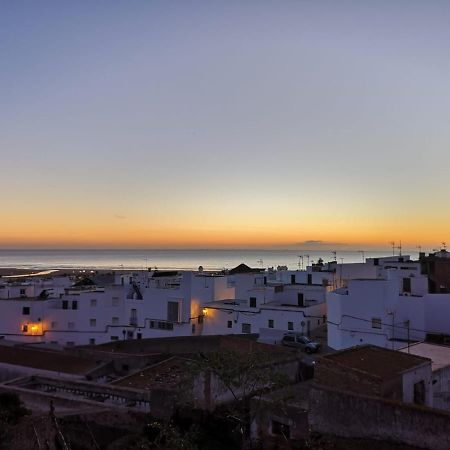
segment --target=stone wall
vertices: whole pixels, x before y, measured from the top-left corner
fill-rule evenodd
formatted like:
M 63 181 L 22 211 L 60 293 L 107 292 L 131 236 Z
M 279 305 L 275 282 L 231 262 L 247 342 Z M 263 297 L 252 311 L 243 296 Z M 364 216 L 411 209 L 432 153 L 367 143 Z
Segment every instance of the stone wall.
M 405 404 L 393 401 L 340 391 L 328 387 L 313 385 L 309 392 L 309 423 L 312 430 L 321 433 L 345 437 L 368 438 L 401 442 L 417 447 L 438 450 L 448 450 L 450 446 L 450 413 L 430 408 Z

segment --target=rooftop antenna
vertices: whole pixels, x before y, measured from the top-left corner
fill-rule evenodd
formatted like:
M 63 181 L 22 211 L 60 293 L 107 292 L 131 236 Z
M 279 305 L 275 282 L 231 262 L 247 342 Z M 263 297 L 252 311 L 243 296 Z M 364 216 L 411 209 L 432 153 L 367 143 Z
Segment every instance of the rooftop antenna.
M 334 261 L 337 261 L 337 252 L 336 251 L 332 251 L 332 253 Z
M 310 264 L 310 256 L 308 253 L 307 255 L 303 255 L 307 258 L 307 266 L 311 265 Z
M 441 244 L 442 246 L 442 250 L 445 251 L 446 251 L 446 242 L 442 242 Z
M 422 251 L 422 247 L 423 246 L 419 245 L 415 248 L 419 249 L 419 253 L 423 252 Z
M 399 246 L 397 248 L 399 251 L 399 256 L 402 256 L 402 244 L 400 239 Z
M 390 244 L 392 247 L 392 253 L 394 257 L 395 255 L 395 242 L 393 241 L 391 241 Z
M 263 269 L 264 265 L 264 264 L 262 259 L 260 259 L 256 262 L 259 264 L 260 264 Z
M 304 258 L 303 255 L 298 255 L 299 260 L 298 265 L 300 270 L 303 270 L 303 262 Z
M 362 250 L 357 251 L 362 254 L 362 260 L 364 264 L 365 261 L 365 252 L 366 251 Z

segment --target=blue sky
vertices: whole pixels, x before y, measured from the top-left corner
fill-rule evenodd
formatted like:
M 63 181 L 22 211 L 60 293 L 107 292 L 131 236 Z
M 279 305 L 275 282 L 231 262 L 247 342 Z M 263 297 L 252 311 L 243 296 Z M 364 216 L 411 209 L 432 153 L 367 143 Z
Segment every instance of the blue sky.
M 274 246 L 310 240 L 380 245 L 393 239 L 428 244 L 445 240 L 450 217 L 447 205 L 450 132 L 448 125 L 450 101 L 449 19 L 450 3 L 442 1 L 224 1 L 2 1 L 0 5 L 0 154 L 3 162 L 0 184 L 7 200 L 1 214 L 0 245 L 108 246 L 151 245 L 172 246 Z

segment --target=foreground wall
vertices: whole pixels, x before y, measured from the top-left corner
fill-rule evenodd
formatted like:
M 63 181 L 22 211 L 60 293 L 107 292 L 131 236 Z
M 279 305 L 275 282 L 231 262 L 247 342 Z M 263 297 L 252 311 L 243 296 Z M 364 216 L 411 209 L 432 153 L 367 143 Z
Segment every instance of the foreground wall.
M 312 430 L 321 433 L 345 437 L 370 438 L 402 442 L 416 447 L 438 450 L 446 450 L 450 448 L 450 414 L 433 409 L 404 404 L 392 401 L 354 394 L 321 386 L 313 386 L 309 393 L 309 423 Z

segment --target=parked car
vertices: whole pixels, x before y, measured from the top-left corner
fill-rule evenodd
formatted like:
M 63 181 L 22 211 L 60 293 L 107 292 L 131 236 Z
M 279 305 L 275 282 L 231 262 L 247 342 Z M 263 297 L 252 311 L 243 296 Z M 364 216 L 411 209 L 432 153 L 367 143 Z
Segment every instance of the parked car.
M 297 348 L 309 354 L 313 353 L 318 352 L 320 348 L 320 344 L 299 333 L 285 333 L 281 341 L 282 345 Z

